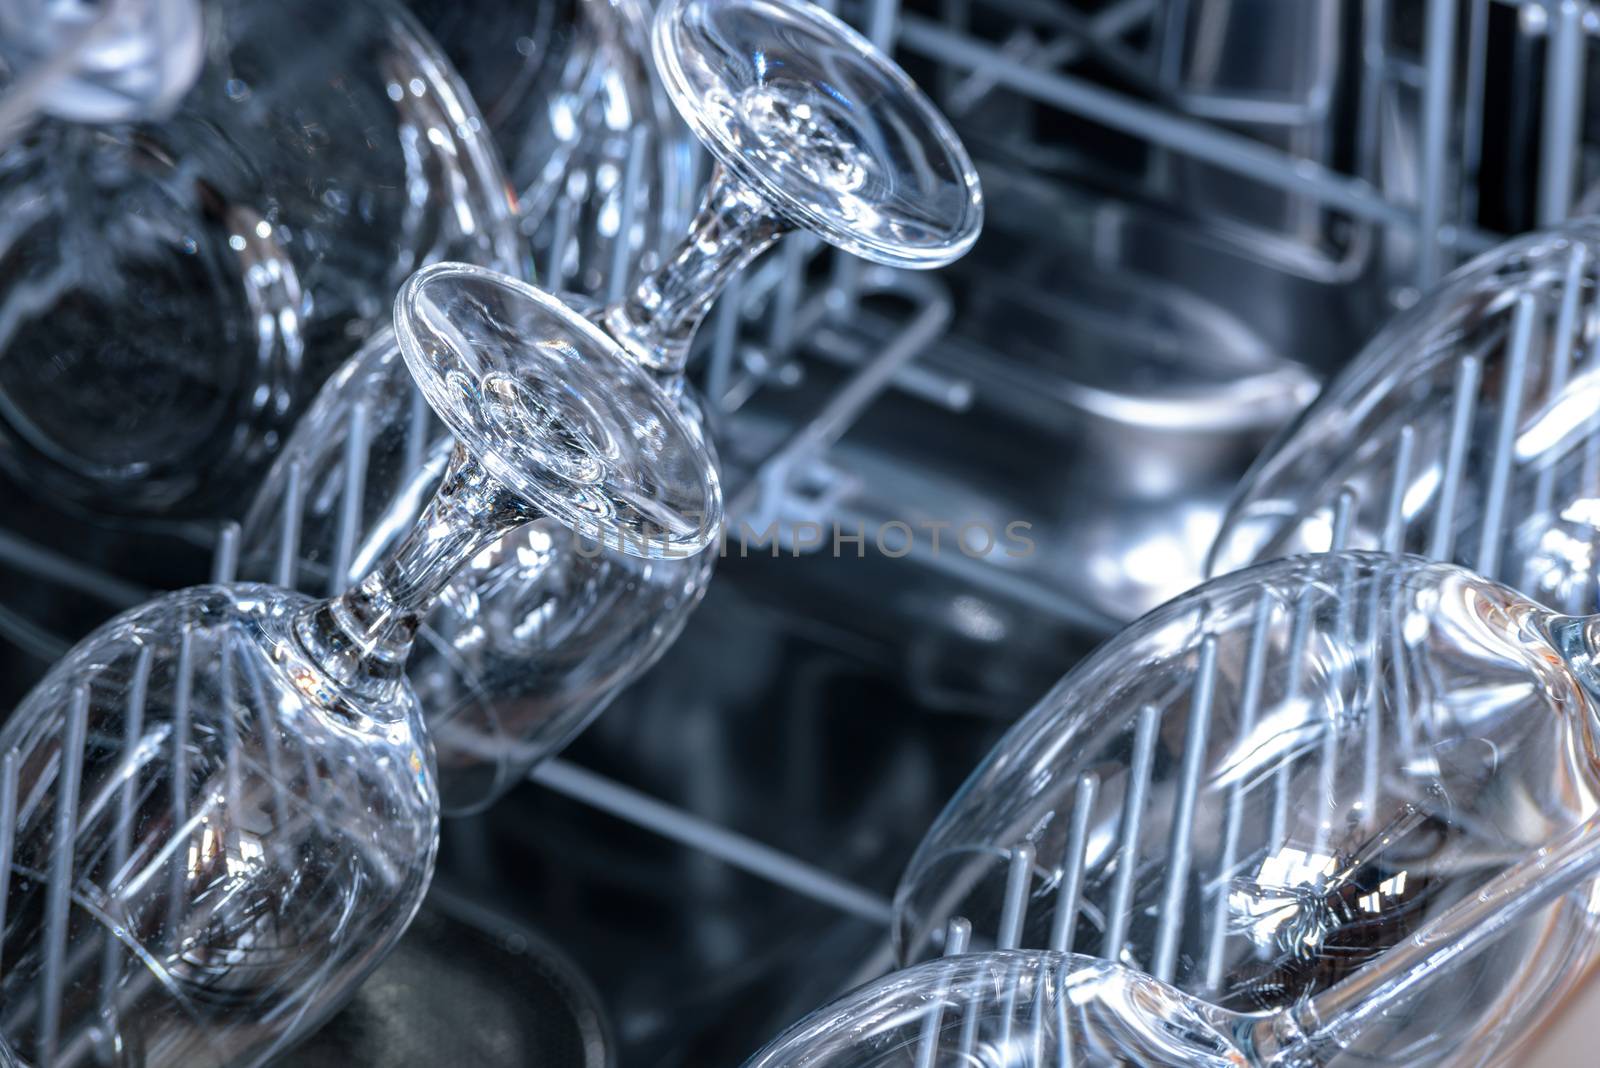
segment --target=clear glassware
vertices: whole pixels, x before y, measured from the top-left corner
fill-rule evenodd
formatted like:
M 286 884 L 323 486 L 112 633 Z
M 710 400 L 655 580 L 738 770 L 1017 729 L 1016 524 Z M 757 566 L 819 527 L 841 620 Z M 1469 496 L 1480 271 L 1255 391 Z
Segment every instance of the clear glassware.
M 727 279 L 791 228 L 804 228 L 867 259 L 909 267 L 934 268 L 960 257 L 975 241 L 983 217 L 978 178 L 957 137 L 904 72 L 848 27 L 811 5 L 761 0 L 696 0 L 663 4 L 653 25 L 655 59 L 674 102 L 720 163 L 686 240 L 624 299 L 609 305 L 567 296 L 677 398 L 691 424 L 703 428 L 702 410 L 682 378 L 694 332 Z M 474 559 L 427 620 L 410 671 L 437 746 L 444 812 L 456 814 L 484 807 L 518 782 L 535 763 L 562 747 L 672 643 L 705 590 L 716 555 L 641 560 L 611 544 L 586 543 L 548 523 L 514 533 Z M 393 342 L 379 338 L 329 383 L 273 467 L 243 525 L 244 572 L 322 589 L 340 588 L 407 525 L 441 471 L 445 447 L 403 374 Z
M 626 537 L 640 551 L 695 552 L 714 539 L 722 503 L 709 458 L 666 396 L 602 334 L 548 295 L 503 275 L 463 264 L 438 264 L 414 274 L 398 296 L 394 319 L 407 365 L 457 440 L 441 485 L 407 535 L 352 590 L 323 601 L 280 587 L 248 583 L 197 587 L 160 598 L 114 619 L 73 649 L 25 699 L 0 732 L 0 1030 L 37 1068 L 84 1063 L 193 1066 L 259 1064 L 325 1018 L 396 942 L 428 887 L 437 840 L 438 805 L 432 749 L 404 669 L 421 618 L 458 568 L 506 531 L 545 515 L 594 536 Z
M 1175 1068 L 1230 1068 L 1249 1063 L 1206 1006 L 1137 971 L 1089 957 L 1037 951 L 1000 951 L 932 960 L 869 983 L 798 1022 L 745 1063 L 747 1068 L 1108 1068 L 1129 1064 Z
M 653 270 L 693 214 L 697 180 L 694 142 L 665 97 L 649 61 L 650 4 L 645 0 L 573 0 L 534 4 L 513 0 L 464 4 L 441 0 L 411 0 L 410 7 L 445 50 L 484 112 L 518 194 L 522 230 L 528 234 L 546 287 L 609 301 L 619 299 L 638 272 Z
M 521 273 L 526 259 L 515 224 L 515 208 L 483 121 L 443 57 L 404 10 L 385 0 L 329 6 L 316 0 L 203 0 L 205 63 L 170 115 L 129 122 L 95 113 L 41 116 L 0 155 L 0 207 L 9 221 L 0 245 L 0 456 L 23 483 L 92 511 L 173 515 L 214 514 L 233 505 L 240 482 L 258 474 L 315 388 L 385 320 L 395 292 L 410 271 L 437 259 L 465 259 Z
M 1600 269 L 1600 219 L 1580 219 L 1554 230 L 1522 236 L 1475 259 L 1387 326 L 1256 463 L 1229 509 L 1207 565 L 1217 575 L 1260 559 L 1341 547 L 1415 553 L 1468 566 L 1563 612 L 1600 610 L 1596 551 L 1600 544 L 1600 409 L 1594 352 L 1600 325 L 1596 296 Z
M 929 956 L 952 916 L 969 917 L 990 945 L 1088 953 L 1133 967 L 1225 1010 L 1256 1014 L 1315 1004 L 1324 992 L 1375 982 L 1397 953 L 1423 943 L 1431 923 L 1485 903 L 1492 888 L 1592 822 L 1600 805 L 1600 693 L 1594 655 L 1600 620 L 1553 614 L 1507 588 L 1452 565 L 1366 552 L 1283 559 L 1213 580 L 1143 618 L 1081 663 L 980 764 L 923 840 L 896 893 L 896 937 L 903 960 Z M 1532 1025 L 1600 952 L 1600 926 L 1586 903 L 1595 885 L 1527 912 L 1469 966 L 1437 965 L 1448 974 L 1353 1038 L 1342 1056 L 1411 1065 L 1483 1062 Z
M 1364 969 L 1295 1004 L 1254 1012 L 1229 1010 L 1137 970 L 1100 958 L 1062 952 L 1005 950 L 953 955 L 920 964 L 865 985 L 795 1024 L 746 1063 L 746 1068 L 967 1068 L 992 1065 L 1014 1068 L 1114 1068 L 1131 1065 L 1171 1068 L 1313 1068 L 1350 1063 L 1423 1064 L 1376 1042 L 1442 982 L 1460 979 L 1463 969 L 1555 899 L 1584 887 L 1600 875 L 1600 825 L 1591 818 L 1490 880 L 1480 896 L 1468 897 L 1428 924 L 1417 936 L 1376 956 Z M 1493 1064 L 1491 1051 L 1475 1050 L 1452 1064 Z M 968 933 L 963 919 L 949 930 L 952 937 Z

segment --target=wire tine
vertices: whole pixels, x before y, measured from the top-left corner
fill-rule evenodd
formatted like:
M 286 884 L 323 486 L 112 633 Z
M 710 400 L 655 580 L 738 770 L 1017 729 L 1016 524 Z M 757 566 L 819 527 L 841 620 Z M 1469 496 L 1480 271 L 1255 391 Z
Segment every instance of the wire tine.
M 1292 768 L 1292 761 L 1284 757 L 1274 769 L 1272 788 L 1272 806 L 1270 812 L 1269 840 L 1275 843 L 1283 842 L 1287 833 L 1288 807 L 1288 798 Z
M 1359 499 L 1359 493 L 1353 485 L 1347 483 L 1339 492 L 1335 501 L 1330 551 L 1336 553 L 1342 552 L 1349 547 L 1353 518 Z M 1339 575 L 1338 584 L 1339 595 L 1335 602 L 1335 634 L 1343 641 L 1350 642 L 1351 615 L 1350 608 L 1352 598 L 1349 585 L 1353 577 L 1353 571 L 1347 561 L 1341 561 L 1335 565 Z
M 946 1000 L 949 995 L 947 981 L 941 983 L 927 1011 L 914 1064 L 916 1068 L 933 1068 L 937 1060 L 939 1033 L 942 1028 Z M 960 956 L 966 952 L 970 943 L 971 923 L 962 917 L 951 917 L 947 924 L 944 943 L 944 957 Z
M 1067 988 L 1067 979 L 1071 965 L 1064 962 L 1056 971 L 1059 980 L 1056 1001 L 1057 1023 L 1057 1035 L 1055 1065 L 1059 1068 L 1075 1068 L 1076 1062 L 1073 1047 L 1069 1008 L 1070 998 Z
M 1015 949 L 1020 947 L 1022 930 L 1025 919 L 1032 879 L 1036 851 L 1032 845 L 1024 843 L 1016 846 L 1012 849 L 1005 888 L 1000 923 L 996 941 L 996 949 Z
M 1563 280 L 1562 297 L 1558 312 L 1555 342 L 1550 377 L 1552 392 L 1558 391 L 1567 384 L 1576 353 L 1575 339 L 1580 329 L 1579 308 L 1583 287 L 1583 274 L 1588 260 L 1587 245 L 1575 242 L 1570 252 Z
M 1394 679 L 1391 692 L 1396 714 L 1396 727 L 1399 738 L 1399 744 L 1403 758 L 1408 761 L 1414 745 L 1414 727 L 1409 680 L 1406 673 L 1407 651 L 1403 629 L 1402 615 L 1404 611 L 1403 605 L 1397 603 L 1390 615 L 1390 654 L 1387 658 L 1393 669 Z
M 1443 272 L 1441 268 L 1442 250 L 1439 235 L 1443 224 L 1450 177 L 1448 156 L 1450 144 L 1457 7 L 1457 0 L 1427 0 L 1425 17 L 1424 60 L 1427 74 L 1423 99 L 1420 213 L 1418 235 L 1417 283 L 1420 288 L 1429 288 Z
M 1214 698 L 1217 662 L 1216 636 L 1208 634 L 1200 644 L 1196 685 L 1191 706 L 1169 851 L 1169 869 L 1156 936 L 1153 973 L 1159 980 L 1170 981 L 1175 970 L 1182 919 L 1191 871 L 1194 823 L 1200 780 L 1206 753 Z
M 236 579 L 238 565 L 241 531 L 239 522 L 228 520 L 221 524 L 218 534 L 212 563 L 211 582 L 218 584 L 230 584 Z
M 153 656 L 153 649 L 147 645 L 140 650 L 131 681 L 125 711 L 122 764 L 119 773 L 117 808 L 110 869 L 112 881 L 104 888 L 108 910 L 119 919 L 126 920 L 126 905 L 120 901 L 117 882 L 122 876 L 131 854 L 134 827 L 133 811 L 138 787 L 139 755 L 143 740 L 145 711 Z M 115 933 L 108 931 L 102 963 L 101 1010 L 109 1032 L 115 1033 L 118 1013 L 116 995 L 122 963 L 121 944 Z
M 268 773 L 271 779 L 274 797 L 275 830 L 281 833 L 289 829 L 291 818 L 284 776 L 284 770 L 275 716 L 264 716 L 259 726 L 266 754 Z M 258 710 L 272 708 L 263 690 L 263 684 L 259 675 L 251 674 L 250 679 L 255 706 Z
M 961 1030 L 959 1036 L 956 1063 L 964 1065 L 976 1063 L 975 1054 L 981 1017 L 982 1001 L 984 994 L 983 988 L 979 987 L 973 994 L 964 1008 Z
M 44 803 L 59 771 L 60 765 L 60 752 L 50 753 L 41 772 L 31 777 L 30 788 L 26 794 L 19 794 L 17 818 L 19 825 L 25 825 L 32 820 Z
M 649 128 L 643 124 L 631 130 L 625 165 L 617 234 L 611 248 L 611 257 L 608 271 L 606 300 L 608 304 L 615 304 L 623 299 L 634 259 L 633 229 L 638 212 L 638 202 L 643 183 L 643 171 L 649 136 Z
M 714 408 L 722 411 L 731 385 L 741 319 L 744 272 L 739 270 L 730 276 L 717 302 L 713 318 L 712 345 L 706 376 L 706 386 L 710 401 Z
M 998 1016 L 999 1033 L 994 1042 L 994 1048 L 1009 1051 L 1012 1047 L 1012 1037 L 1016 1012 L 1016 1005 L 1022 961 L 1012 961 L 1007 965 L 1005 974 L 1000 983 L 1000 1003 Z
M 1114 962 L 1120 962 L 1130 920 L 1133 880 L 1137 864 L 1145 798 L 1152 767 L 1160 709 L 1147 704 L 1139 712 L 1136 728 L 1133 756 L 1122 814 L 1116 871 L 1111 906 L 1101 956 Z
M 1551 23 L 1545 71 L 1537 211 L 1538 226 L 1550 226 L 1567 217 L 1571 209 L 1576 156 L 1575 147 L 1583 141 L 1582 126 L 1584 96 L 1585 35 L 1583 19 L 1587 4 L 1574 0 L 1557 0 L 1549 4 Z
M 276 585 L 289 589 L 294 589 L 297 577 L 300 531 L 304 507 L 304 470 L 300 460 L 292 460 L 287 467 L 285 495 L 280 516 L 280 529 L 279 548 L 273 580 Z
M 1513 315 L 1509 360 L 1505 374 L 1490 477 L 1477 556 L 1477 569 L 1487 577 L 1498 578 L 1501 548 L 1504 540 L 1504 514 L 1526 376 L 1528 358 L 1537 308 L 1536 298 L 1529 292 L 1518 297 Z
M 173 816 L 173 833 L 178 833 L 189 823 L 189 759 L 190 719 L 193 682 L 194 635 L 193 624 L 185 622 L 181 633 L 173 709 L 171 777 L 171 804 Z M 186 856 L 180 847 L 171 863 L 167 922 L 169 931 L 178 932 L 182 922 Z
M 943 952 L 943 957 L 951 957 L 965 954 L 970 949 L 972 927 L 970 921 L 963 917 L 957 916 L 950 918 L 946 927 Z
M 1415 445 L 1416 431 L 1414 425 L 1406 424 L 1400 431 L 1396 445 L 1394 466 L 1382 537 L 1382 550 L 1391 554 L 1399 554 L 1404 544 L 1405 524 L 1405 497 L 1409 488 Z
M 1347 483 L 1341 489 L 1336 497 L 1333 520 L 1331 529 L 1330 552 L 1340 552 L 1348 547 L 1353 514 L 1359 495 L 1355 487 Z
M 131 680 L 126 704 L 123 738 L 123 762 L 120 771 L 112 871 L 119 874 L 131 854 L 134 826 L 133 810 L 136 798 L 140 751 L 143 741 L 148 688 L 153 662 L 153 648 L 147 644 L 140 651 Z
M 1368 625 L 1365 644 L 1374 657 L 1368 666 L 1364 700 L 1364 738 L 1361 799 L 1362 813 L 1365 818 L 1372 818 L 1376 811 L 1378 786 L 1380 775 L 1381 718 L 1379 714 L 1382 659 L 1377 653 L 1381 645 L 1378 632 L 1378 617 L 1381 610 L 1378 584 L 1374 581 L 1368 600 Z
M 1245 783 L 1237 781 L 1231 785 L 1226 806 L 1222 857 L 1216 896 L 1213 906 L 1210 940 L 1207 959 L 1207 988 L 1215 992 L 1220 983 L 1223 952 L 1227 930 L 1228 882 L 1238 861 L 1238 849 L 1242 826 Z M 1258 598 L 1247 652 L 1237 732 L 1240 738 L 1247 737 L 1254 728 L 1260 709 L 1273 607 L 1273 597 L 1264 591 Z
M 39 1023 L 41 1068 L 51 1068 L 56 1062 L 59 1047 L 67 936 L 69 924 L 80 785 L 86 740 L 90 693 L 88 685 L 80 685 L 74 692 L 67 721 L 61 737 L 61 771 L 56 784 L 56 805 L 48 888 L 43 996 L 40 1004 Z
M 0 966 L 3 966 L 3 953 L 5 940 L 7 908 L 16 836 L 18 775 L 19 752 L 13 747 L 0 760 Z
M 235 655 L 231 636 L 225 631 L 219 649 L 221 739 L 224 752 L 227 818 L 217 831 L 224 833 L 231 827 L 237 827 L 243 819 L 239 806 L 241 789 L 239 727 L 237 716 L 241 708 L 236 699 L 236 684 L 233 671 Z M 223 849 L 229 845 L 224 839 Z
M 550 290 L 559 292 L 564 289 L 568 275 L 569 249 L 572 244 L 576 223 L 577 203 L 568 190 L 563 189 L 556 202 L 547 271 Z
M 1049 944 L 1051 950 L 1064 953 L 1071 952 L 1081 898 L 1089 827 L 1098 790 L 1098 777 L 1089 772 L 1078 779 L 1071 826 L 1069 831 Z
M 1475 409 L 1481 366 L 1479 358 L 1464 357 L 1458 365 L 1452 409 L 1450 430 L 1446 453 L 1446 463 L 1435 515 L 1432 538 L 1427 555 L 1436 560 L 1450 561 L 1453 549 L 1456 500 L 1464 471 Z
M 1575 352 L 1574 336 L 1579 328 L 1578 317 L 1586 255 L 1586 245 L 1576 242 L 1570 250 L 1563 278 L 1561 295 L 1547 376 L 1546 392 L 1552 403 L 1558 402 L 1569 381 Z M 1550 462 L 1544 464 L 1538 472 L 1532 514 L 1544 522 L 1551 513 L 1557 464 Z
M 1317 848 L 1323 851 L 1330 831 L 1334 800 L 1334 760 L 1337 754 L 1338 725 L 1331 716 L 1324 725 L 1323 743 L 1319 768 L 1319 781 L 1327 817 L 1318 823 Z M 1346 560 L 1336 565 L 1339 572 L 1339 594 L 1335 601 L 1336 622 L 1334 632 L 1347 647 L 1353 644 L 1351 607 L 1354 597 L 1350 586 L 1354 573 Z M 1340 551 L 1347 547 L 1350 533 L 1351 519 L 1357 497 L 1356 488 L 1347 484 L 1340 492 L 1336 501 L 1333 533 L 1334 551 Z
M 310 819 L 320 831 L 326 833 L 328 808 L 326 801 L 329 788 L 327 777 L 320 773 L 316 757 L 310 747 L 300 746 L 301 769 L 305 779 L 305 790 L 309 803 L 308 807 Z
M 352 405 L 347 424 L 343 465 L 344 479 L 339 509 L 334 565 L 328 577 L 328 596 L 338 596 L 348 585 L 348 574 L 358 538 L 364 502 L 368 455 L 368 405 L 363 398 Z
M 1380 776 L 1379 766 L 1382 724 L 1380 710 L 1383 706 L 1383 645 L 1381 634 L 1382 593 L 1389 571 L 1375 569 L 1368 574 L 1366 596 L 1362 601 L 1360 633 L 1351 638 L 1352 646 L 1366 651 L 1360 662 L 1364 683 L 1359 692 L 1356 714 L 1361 717 L 1365 735 L 1359 808 L 1363 818 L 1369 819 L 1375 814 Z
M 1334 710 L 1330 709 L 1323 721 L 1321 742 L 1318 760 L 1318 786 L 1323 812 L 1318 821 L 1314 839 L 1316 853 L 1326 853 L 1337 805 L 1335 790 L 1339 735 L 1339 725 Z
M 1044 1040 L 1044 1017 L 1046 1008 L 1045 997 L 1046 985 L 1042 971 L 1035 971 L 1034 1002 L 1029 1031 L 1028 1042 L 1022 1062 L 1029 1065 L 1043 1065 Z
M 939 1033 L 942 1027 L 945 1008 L 945 1002 L 949 995 L 948 980 L 941 980 L 926 1010 L 914 1064 L 915 1068 L 935 1068 L 939 1042 Z

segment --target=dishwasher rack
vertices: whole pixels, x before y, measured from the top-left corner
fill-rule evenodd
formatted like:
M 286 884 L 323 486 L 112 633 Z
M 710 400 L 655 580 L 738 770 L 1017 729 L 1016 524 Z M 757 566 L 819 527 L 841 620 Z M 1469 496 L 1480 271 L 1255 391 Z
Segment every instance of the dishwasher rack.
M 1600 6 L 1573 0 L 1417 0 L 1426 23 L 1422 56 L 1399 54 L 1380 31 L 1397 0 L 1362 0 L 1358 141 L 1366 158 L 1376 150 L 1376 97 L 1396 86 L 1414 89 L 1422 101 L 1416 204 L 1384 193 L 1367 174 L 1376 164 L 1368 157 L 1350 171 L 1273 147 L 1230 127 L 1241 124 L 1282 125 L 1327 117 L 1331 101 L 1325 87 L 1300 102 L 1259 95 L 1215 94 L 1188 102 L 1192 115 L 1113 89 L 1069 71 L 1083 57 L 1107 50 L 1170 81 L 1170 48 L 1132 52 L 1124 42 L 1131 36 L 1152 37 L 1151 23 L 1177 24 L 1204 0 L 1116 0 L 1091 13 L 1035 0 L 943 0 L 943 19 L 902 7 L 900 0 L 870 0 L 843 11 L 879 45 L 934 64 L 946 91 L 939 102 L 958 116 L 1003 89 L 1031 105 L 1058 110 L 1146 144 L 1339 212 L 1415 242 L 1415 254 L 1402 272 L 1415 287 L 1427 287 L 1462 257 L 1482 251 L 1509 235 L 1479 224 L 1477 180 L 1482 157 L 1491 10 L 1513 11 L 1518 24 L 1517 47 L 1543 43 L 1536 201 L 1523 223 L 1543 225 L 1568 216 L 1582 187 L 1586 157 L 1599 147 L 1585 137 L 1583 98 L 1588 52 L 1600 35 Z M 859 306 L 866 266 L 840 255 L 827 273 L 808 269 L 819 254 L 816 242 L 803 238 L 787 243 L 731 286 L 703 339 L 706 391 L 718 413 L 734 412 L 765 384 L 784 383 L 795 371 L 796 339 L 807 337 L 806 356 L 855 368 L 856 382 L 794 431 L 789 445 L 769 458 L 756 477 L 765 509 L 803 467 L 843 434 L 882 388 L 891 386 L 957 414 L 970 408 L 978 385 L 940 359 L 940 342 L 956 310 L 937 282 L 915 279 L 919 308 L 870 362 L 826 326 L 847 320 Z M 127 584 L 45 547 L 0 531 L 0 562 L 99 597 L 112 607 L 133 602 Z M 61 639 L 8 610 L 0 615 L 0 637 L 41 656 L 63 647 Z M 970 31 L 965 24 L 980 8 L 1014 15 L 1054 33 L 1042 40 L 1034 27 L 1015 27 L 998 42 Z M 226 525 L 213 534 L 220 563 L 214 574 L 226 574 L 238 533 Z M 876 270 L 877 290 L 912 286 Z M 550 265 L 545 281 L 560 284 L 560 268 Z M 186 528 L 181 536 L 198 542 L 207 534 Z M 558 199 L 557 218 L 572 210 Z
M 1222 228 L 1228 241 L 1273 270 L 1354 278 L 1371 270 L 1383 280 L 1369 314 L 1374 319 L 1431 285 L 1459 261 L 1492 246 L 1514 231 L 1566 218 L 1594 174 L 1597 145 L 1584 108 L 1585 87 L 1597 70 L 1588 60 L 1600 33 L 1600 5 L 1574 0 L 1307 0 L 1333 13 L 1322 27 L 1354 39 L 1327 76 L 1298 94 L 1193 88 L 1184 84 L 1187 34 L 1209 0 L 1119 0 L 1082 4 L 1036 0 L 938 0 L 938 4 L 866 0 L 841 12 L 918 72 L 931 71 L 938 101 L 958 122 L 988 106 L 1031 110 L 1047 130 L 1064 120 L 1137 145 L 1140 209 L 1169 210 L 1198 165 L 1284 198 L 1288 228 L 1230 218 Z M 985 369 L 954 336 L 964 316 L 963 278 L 917 278 L 821 252 L 814 241 L 795 237 L 731 284 L 702 335 L 700 368 L 714 423 L 729 433 L 728 522 L 762 529 L 835 514 L 848 465 L 834 448 L 887 392 L 896 392 L 958 421 L 986 395 Z M 887 932 L 892 905 L 884 895 L 831 872 L 820 858 L 798 857 L 568 759 L 557 758 L 531 773 L 535 784 Z M 145 599 L 148 589 L 0 525 L 0 568 L 117 611 Z M 1099 636 L 1118 624 L 1102 610 L 984 563 L 957 559 L 958 580 Z M 761 394 L 788 389 L 819 366 L 842 378 L 818 405 L 778 431 L 744 426 L 740 416 Z M 76 638 L 0 604 L 0 644 L 39 672 Z M 238 565 L 239 525 L 227 523 L 177 530 L 215 581 L 231 579 Z M 1485 145 L 1493 137 L 1528 144 L 1535 180 L 1519 197 L 1487 179 Z M 1307 217 L 1320 232 L 1329 216 L 1342 219 L 1347 233 L 1362 232 L 1370 264 L 1342 276 L 1337 260 L 1305 240 Z M 979 162 L 985 176 L 1026 174 L 1034 146 L 1026 138 Z M 1391 117 L 1415 110 L 1410 142 L 1383 134 L 1386 107 Z M 887 937 L 856 970 L 858 980 L 890 965 Z M 361 457 L 352 450 L 342 492 L 359 498 Z M 1350 129 L 1324 143 L 1299 133 L 1342 124 Z M 1528 75 L 1501 93 L 1490 75 L 1497 70 Z M 546 284 L 560 284 L 559 264 L 544 270 Z M 791 537 L 780 544 L 787 554 L 807 551 Z M 1309 50 L 1335 47 L 1331 40 L 1310 39 Z M 574 209 L 557 201 L 557 224 Z M 1404 157 L 1388 173 L 1385 152 Z

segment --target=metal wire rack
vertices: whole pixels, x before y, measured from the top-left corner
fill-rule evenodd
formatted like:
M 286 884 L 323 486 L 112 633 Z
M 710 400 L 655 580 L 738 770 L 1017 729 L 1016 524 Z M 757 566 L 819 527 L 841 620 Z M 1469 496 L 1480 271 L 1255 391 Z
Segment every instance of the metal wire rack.
M 1117 0 L 1083 7 L 1018 0 L 942 0 L 939 9 L 903 9 L 900 0 L 869 0 L 843 8 L 879 44 L 937 71 L 941 104 L 959 119 L 1000 94 L 1135 140 L 1151 151 L 1146 166 L 1170 175 L 1172 159 L 1196 162 L 1325 211 L 1341 213 L 1410 249 L 1397 271 L 1412 292 L 1430 286 L 1458 260 L 1494 245 L 1504 234 L 1485 221 L 1482 182 L 1490 105 L 1502 96 L 1489 77 L 1496 48 L 1531 49 L 1539 90 L 1521 96 L 1535 101 L 1535 183 L 1526 220 L 1539 225 L 1566 217 L 1589 176 L 1583 87 L 1600 25 L 1600 7 L 1577 0 L 1360 0 L 1359 44 L 1342 75 L 1354 87 L 1353 153 L 1281 148 L 1272 132 L 1330 122 L 1334 104 L 1325 84 L 1298 96 L 1185 90 L 1180 83 L 1181 50 L 1166 45 L 1203 0 Z M 899 390 L 956 415 L 968 409 L 983 384 L 940 355 L 941 343 L 962 309 L 945 282 L 865 268 L 843 256 L 824 263 L 816 243 L 796 237 L 730 285 L 703 334 L 705 388 L 717 420 L 731 425 L 750 398 L 793 373 L 796 361 L 818 361 L 848 370 L 843 385 L 788 433 L 729 494 L 730 523 L 826 510 L 830 501 L 814 494 L 831 449 L 887 389 Z M 532 772 L 533 782 L 848 915 L 888 928 L 890 901 L 801 859 L 568 761 L 555 758 Z M 140 602 L 150 590 L 0 528 L 0 565 L 103 601 L 109 612 Z M 1412 142 L 1400 146 L 1414 163 L 1415 186 L 1396 191 L 1381 184 L 1381 102 L 1397 93 L 1414 95 L 1420 107 Z M 980 564 L 963 564 L 962 579 L 1029 600 L 1058 616 L 1106 626 L 1091 610 Z M 0 637 L 45 664 L 67 650 L 69 640 L 0 605 Z M 1017 945 L 1028 895 L 1032 858 L 1016 852 L 996 946 Z M 229 580 L 238 566 L 239 526 L 229 521 L 208 532 L 212 579 Z M 360 499 L 364 457 L 356 427 L 344 473 L 344 499 Z M 1414 10 L 1420 21 L 1420 50 L 1393 39 L 1397 13 Z M 1147 93 L 1113 87 L 1085 70 L 1115 69 Z M 895 318 L 863 310 L 864 303 L 887 294 L 901 303 Z M 1510 44 L 1490 31 L 1492 21 L 1513 16 L 1518 39 Z M 287 543 L 276 578 L 294 579 L 294 545 Z M 300 500 L 290 492 L 284 529 L 295 529 Z M 557 201 L 556 229 L 576 216 L 574 205 Z M 543 280 L 559 288 L 563 267 L 552 262 Z M 641 169 L 631 156 L 623 180 L 637 182 Z M 1060 885 L 1069 898 L 1076 883 L 1069 876 Z

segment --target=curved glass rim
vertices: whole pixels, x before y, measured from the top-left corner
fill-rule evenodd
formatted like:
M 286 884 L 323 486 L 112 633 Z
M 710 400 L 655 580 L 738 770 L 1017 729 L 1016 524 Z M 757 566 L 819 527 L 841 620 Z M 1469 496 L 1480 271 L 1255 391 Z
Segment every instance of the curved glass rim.
M 1318 424 L 1332 418 L 1355 419 L 1381 399 L 1400 391 L 1439 364 L 1456 362 L 1466 353 L 1436 342 L 1445 337 L 1440 328 L 1451 324 L 1448 313 L 1491 291 L 1478 313 L 1487 315 L 1517 298 L 1516 289 L 1489 288 L 1501 271 L 1520 258 L 1539 259 L 1582 245 L 1600 259 L 1600 214 L 1573 218 L 1510 238 L 1458 266 L 1408 307 L 1389 318 L 1325 384 L 1315 398 L 1275 434 L 1250 464 L 1227 499 L 1216 535 L 1206 553 L 1203 568 L 1205 578 L 1216 578 L 1265 561 L 1255 558 L 1264 544 L 1249 542 L 1252 527 L 1265 518 L 1275 524 L 1287 517 L 1249 515 L 1250 504 L 1257 501 L 1260 490 L 1317 445 Z
M 689 451 L 705 479 L 705 515 L 693 517 L 693 531 L 685 535 L 659 530 L 645 543 L 634 537 L 620 537 L 586 510 L 528 476 L 522 466 L 506 461 L 496 450 L 473 448 L 477 435 L 448 405 L 435 404 L 428 389 L 421 390 L 440 420 L 490 474 L 547 515 L 578 533 L 610 543 L 631 555 L 661 558 L 696 553 L 715 541 L 724 519 L 720 480 L 708 450 L 686 423 L 678 408 L 638 363 L 627 356 L 618 343 L 556 296 L 506 274 L 469 264 L 445 261 L 429 265 L 413 273 L 400 288 L 394 304 L 394 332 L 407 366 L 419 384 L 434 377 L 413 326 L 413 305 L 425 288 L 443 278 L 471 278 L 498 285 L 530 302 L 588 344 L 584 360 L 608 362 L 611 371 L 654 398 L 655 414 L 671 427 L 681 446 Z
M 942 267 L 964 256 L 976 241 L 984 221 L 984 207 L 978 173 L 959 135 L 908 74 L 858 31 L 815 4 L 782 0 L 741 0 L 748 4 L 765 4 L 784 9 L 789 15 L 834 37 L 876 71 L 915 111 L 956 165 L 967 192 L 963 214 L 952 240 L 942 248 L 915 247 L 874 237 L 844 224 L 792 195 L 706 120 L 673 42 L 673 30 L 690 4 L 731 0 L 663 0 L 652 26 L 652 51 L 661 80 L 676 109 L 701 143 L 740 180 L 755 188 L 776 212 L 793 220 L 835 246 L 872 261 L 903 268 L 928 269 Z

